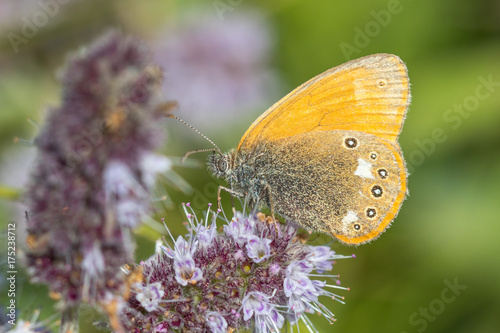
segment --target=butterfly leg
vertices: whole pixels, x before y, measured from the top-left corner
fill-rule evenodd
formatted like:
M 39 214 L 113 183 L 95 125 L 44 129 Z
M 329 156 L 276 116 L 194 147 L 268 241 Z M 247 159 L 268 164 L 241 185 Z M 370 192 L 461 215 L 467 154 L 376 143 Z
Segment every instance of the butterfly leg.
M 221 209 L 221 198 L 220 193 L 221 195 L 221 190 L 224 190 L 229 193 L 235 196 L 242 197 L 244 197 L 244 194 L 233 190 L 226 187 L 220 186 L 218 188 L 217 201 L 217 205 L 218 209 Z
M 271 192 L 271 188 L 269 184 L 267 184 L 264 189 L 264 190 L 266 193 L 266 200 L 269 207 L 271 211 L 272 220 L 274 224 L 276 232 L 278 236 L 281 236 L 280 231 L 280 230 L 277 223 L 278 223 L 275 217 L 274 206 L 272 199 Z

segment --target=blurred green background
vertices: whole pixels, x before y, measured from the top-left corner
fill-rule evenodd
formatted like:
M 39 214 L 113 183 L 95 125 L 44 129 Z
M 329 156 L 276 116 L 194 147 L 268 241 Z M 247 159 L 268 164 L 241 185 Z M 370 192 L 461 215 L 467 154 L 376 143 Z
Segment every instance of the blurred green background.
M 224 150 L 234 147 L 253 120 L 271 104 L 292 89 L 322 71 L 361 56 L 382 52 L 399 55 L 408 66 L 412 92 L 412 102 L 400 140 L 411 175 L 409 179 L 410 194 L 393 225 L 382 237 L 370 244 L 357 247 L 333 246 L 338 253 L 355 254 L 357 258 L 339 261 L 335 270 L 351 290 L 345 293 L 346 304 L 324 301 L 337 316 L 337 322 L 331 327 L 324 318 L 313 318 L 320 332 L 500 332 L 500 220 L 498 210 L 500 200 L 500 1 L 449 0 L 305 1 L 269 1 L 227 0 L 213 1 L 127 0 L 105 1 L 61 1 L 54 7 L 42 7 L 38 1 L 1 0 L 0 8 L 0 176 L 3 197 L 8 196 L 8 188 L 21 188 L 27 178 L 34 149 L 13 143 L 14 136 L 31 141 L 39 130 L 27 121 L 28 116 L 41 125 L 46 107 L 58 104 L 61 89 L 56 76 L 67 54 L 92 40 L 108 28 L 116 28 L 147 41 L 166 74 L 165 96 L 171 99 L 179 99 L 178 115 L 206 134 Z M 167 183 L 166 188 L 173 203 L 161 202 L 157 205 L 158 217 L 166 217 L 175 233 L 184 233 L 180 203 L 190 201 L 200 211 L 209 202 L 216 203 L 216 182 L 200 164 L 200 168 L 175 167 L 175 171 L 193 188 L 185 194 Z M 180 156 L 186 151 L 210 147 L 207 142 L 178 122 L 168 120 L 165 125 L 170 134 L 162 152 L 170 156 Z M 30 285 L 25 273 L 19 275 L 18 305 L 27 312 L 42 309 L 42 320 L 54 312 L 44 287 Z M 10 200 L 0 200 L 2 230 L 9 221 L 15 221 L 22 230 L 23 207 Z M 153 253 L 155 233 L 145 229 L 139 232 L 137 259 L 144 259 Z M 95 332 L 90 323 L 96 319 L 89 310 L 84 310 L 82 331 Z M 35 24 L 36 31 L 23 36 L 26 20 Z M 330 243 L 330 237 L 318 236 L 314 243 Z M 453 293 L 449 288 L 450 283 L 461 286 Z M 0 281 L 2 301 L 6 282 Z M 13 41 L 12 32 L 24 38 Z M 201 161 L 205 156 L 199 155 L 192 158 Z M 41 10 L 48 18 L 45 23 Z

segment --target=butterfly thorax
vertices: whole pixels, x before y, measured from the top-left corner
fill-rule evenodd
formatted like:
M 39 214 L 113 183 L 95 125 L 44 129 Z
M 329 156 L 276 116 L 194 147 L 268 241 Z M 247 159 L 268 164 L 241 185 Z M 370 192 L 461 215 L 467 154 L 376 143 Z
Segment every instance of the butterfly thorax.
M 251 208 L 255 206 L 264 195 L 264 191 L 266 183 L 262 175 L 256 171 L 256 166 L 261 158 L 261 155 L 255 153 L 255 150 L 251 153 L 244 152 L 233 149 L 227 153 L 215 153 L 210 156 L 208 162 L 208 166 L 213 175 L 219 178 L 224 178 L 230 186 L 231 190 L 235 191 L 245 198 L 246 202 Z

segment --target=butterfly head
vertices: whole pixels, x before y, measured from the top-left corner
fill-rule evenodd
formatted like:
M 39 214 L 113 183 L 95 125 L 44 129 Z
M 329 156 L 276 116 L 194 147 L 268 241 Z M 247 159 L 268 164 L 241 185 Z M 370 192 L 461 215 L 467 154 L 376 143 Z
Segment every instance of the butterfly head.
M 229 181 L 232 178 L 234 170 L 235 154 L 233 150 L 227 153 L 222 153 L 218 151 L 215 151 L 209 156 L 207 164 L 209 169 L 213 175 L 219 178 L 224 178 Z

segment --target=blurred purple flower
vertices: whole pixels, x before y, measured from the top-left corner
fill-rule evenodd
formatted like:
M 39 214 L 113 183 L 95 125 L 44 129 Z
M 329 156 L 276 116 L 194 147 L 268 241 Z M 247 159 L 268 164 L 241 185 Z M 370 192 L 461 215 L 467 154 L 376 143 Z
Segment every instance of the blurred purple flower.
M 155 60 L 166 72 L 163 86 L 167 97 L 179 102 L 180 110 L 179 114 L 182 118 L 198 123 L 209 121 L 212 127 L 216 128 L 241 118 L 243 112 L 266 106 L 275 90 L 277 79 L 269 65 L 271 53 L 272 38 L 270 29 L 264 18 L 256 13 L 248 14 L 232 15 L 223 21 L 214 18 L 205 18 L 195 15 L 181 23 L 176 28 L 170 29 L 158 36 Z
M 35 142 L 37 149 L 37 159 L 26 194 L 30 215 L 27 223 L 29 248 L 25 257 L 33 282 L 44 283 L 49 286 L 52 296 L 60 300 L 59 308 L 63 310 L 62 330 L 75 330 L 79 305 L 82 301 L 101 305 L 109 311 L 118 310 L 129 287 L 120 269 L 122 265 L 133 262 L 134 243 L 130 230 L 140 224 L 142 215 L 151 212 L 150 188 L 155 174 L 169 169 L 169 161 L 153 152 L 163 141 L 160 85 L 161 73 L 153 66 L 143 45 L 137 41 L 112 31 L 71 57 L 62 76 L 62 96 L 60 105 L 49 110 L 48 117 Z

